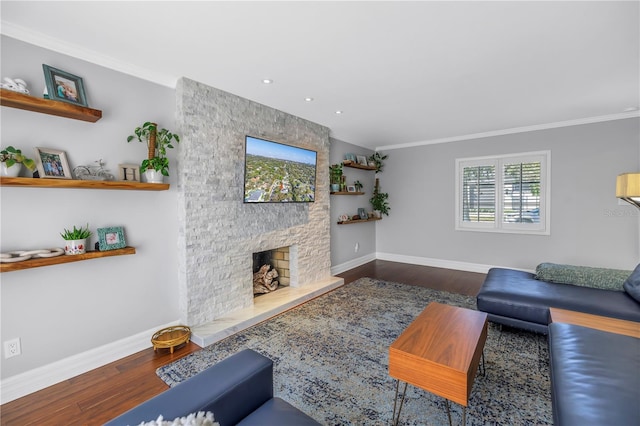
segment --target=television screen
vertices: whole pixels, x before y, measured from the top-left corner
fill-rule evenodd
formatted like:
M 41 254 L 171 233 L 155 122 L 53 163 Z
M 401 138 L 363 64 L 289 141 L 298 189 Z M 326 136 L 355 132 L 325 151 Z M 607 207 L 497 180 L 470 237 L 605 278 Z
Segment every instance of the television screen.
M 316 163 L 317 153 L 314 151 L 248 136 L 245 137 L 245 168 L 244 191 L 244 203 L 314 202 L 315 197 L 316 173 Z

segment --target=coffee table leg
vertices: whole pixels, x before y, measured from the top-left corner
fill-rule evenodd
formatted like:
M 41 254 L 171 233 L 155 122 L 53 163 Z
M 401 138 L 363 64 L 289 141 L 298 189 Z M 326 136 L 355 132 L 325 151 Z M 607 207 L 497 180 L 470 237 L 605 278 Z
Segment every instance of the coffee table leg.
M 450 404 L 449 400 L 445 398 L 445 407 L 446 407 L 449 424 L 449 426 L 452 426 L 452 422 L 450 410 Z M 466 406 L 462 406 L 463 410 L 462 415 L 462 426 L 466 426 Z
M 398 410 L 397 417 L 396 416 L 396 406 L 398 397 L 398 393 L 400 381 L 398 378 L 396 381 L 396 387 L 394 403 L 394 407 L 392 420 L 392 424 L 393 426 L 397 426 L 399 421 L 401 411 L 406 393 L 408 383 L 406 381 L 405 384 L 400 403 Z

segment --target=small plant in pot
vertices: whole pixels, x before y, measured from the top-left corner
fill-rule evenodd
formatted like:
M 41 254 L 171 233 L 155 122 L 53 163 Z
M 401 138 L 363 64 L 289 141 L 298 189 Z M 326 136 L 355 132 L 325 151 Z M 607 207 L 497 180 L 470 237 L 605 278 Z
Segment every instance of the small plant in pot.
M 169 176 L 169 160 L 167 157 L 167 149 L 174 149 L 173 142 L 179 143 L 180 139 L 178 135 L 164 128 L 159 130 L 156 123 L 146 122 L 142 126 L 134 128 L 134 135 L 128 136 L 127 142 L 137 139 L 140 142 L 146 142 L 148 147 L 148 158 L 142 161 L 140 168 L 141 174 L 145 174 L 147 182 L 162 183 L 162 176 Z
M 0 151 L 0 176 L 15 177 L 19 176 L 23 165 L 32 171 L 35 169 L 35 161 L 22 154 L 21 150 L 13 147 L 14 146 L 8 146 L 8 147 Z
M 388 193 L 380 192 L 379 187 L 379 180 L 376 178 L 373 195 L 370 201 L 374 210 L 374 214 L 376 218 L 381 218 L 382 214 L 389 215 L 390 208 L 387 200 L 388 198 Z
M 381 173 L 383 170 L 384 164 L 384 160 L 388 157 L 387 155 L 383 155 L 378 152 L 376 152 L 368 158 L 369 163 L 373 163 L 375 165 L 376 169 L 376 173 Z
M 374 211 L 374 213 L 377 218 L 381 218 L 382 214 L 389 216 L 390 207 L 387 200 L 388 198 L 388 193 L 379 192 L 375 192 L 370 200 Z
M 343 168 L 343 164 L 334 164 L 329 166 L 330 172 L 330 176 L 331 192 L 339 192 L 342 182 Z
M 82 227 L 78 228 L 74 225 L 73 230 L 69 230 L 65 228 L 63 232 L 60 234 L 65 241 L 65 255 L 72 255 L 81 254 L 86 253 L 87 239 L 91 237 L 92 233 L 89 229 L 87 223 L 86 227 Z

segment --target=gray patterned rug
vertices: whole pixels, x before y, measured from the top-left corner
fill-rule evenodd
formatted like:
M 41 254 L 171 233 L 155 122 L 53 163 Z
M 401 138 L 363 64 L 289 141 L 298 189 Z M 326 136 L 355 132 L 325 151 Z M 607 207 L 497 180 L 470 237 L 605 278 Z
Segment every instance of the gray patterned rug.
M 223 340 L 157 370 L 159 377 L 172 386 L 196 374 L 211 365 L 244 348 L 251 348 L 274 360 L 274 392 L 325 425 L 390 425 L 392 416 L 396 382 L 388 374 L 388 347 L 431 301 L 475 309 L 475 298 L 408 285 L 363 278 Z M 486 375 L 476 377 L 467 412 L 467 423 L 473 425 L 543 425 L 552 423 L 547 342 L 545 336 L 506 328 L 501 329 L 490 324 L 485 350 Z M 409 385 L 401 419 L 402 425 L 448 425 L 444 399 Z M 456 424 L 461 422 L 462 407 L 454 403 L 452 407 L 452 419 Z

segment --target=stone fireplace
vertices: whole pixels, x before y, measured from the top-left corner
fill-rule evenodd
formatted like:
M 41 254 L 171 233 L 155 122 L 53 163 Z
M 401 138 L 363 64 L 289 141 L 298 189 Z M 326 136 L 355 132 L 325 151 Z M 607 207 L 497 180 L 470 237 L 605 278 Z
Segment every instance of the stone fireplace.
M 208 323 L 233 312 L 254 306 L 253 287 L 253 253 L 288 246 L 289 272 L 278 273 L 288 282 L 288 288 L 300 288 L 330 279 L 330 232 L 328 175 L 329 157 L 329 129 L 325 127 L 182 77 L 177 84 L 177 121 L 182 136 L 178 156 L 179 284 L 180 319 L 192 327 Z M 317 151 L 317 169 L 315 202 L 272 204 L 243 203 L 244 161 L 244 138 L 249 135 Z

